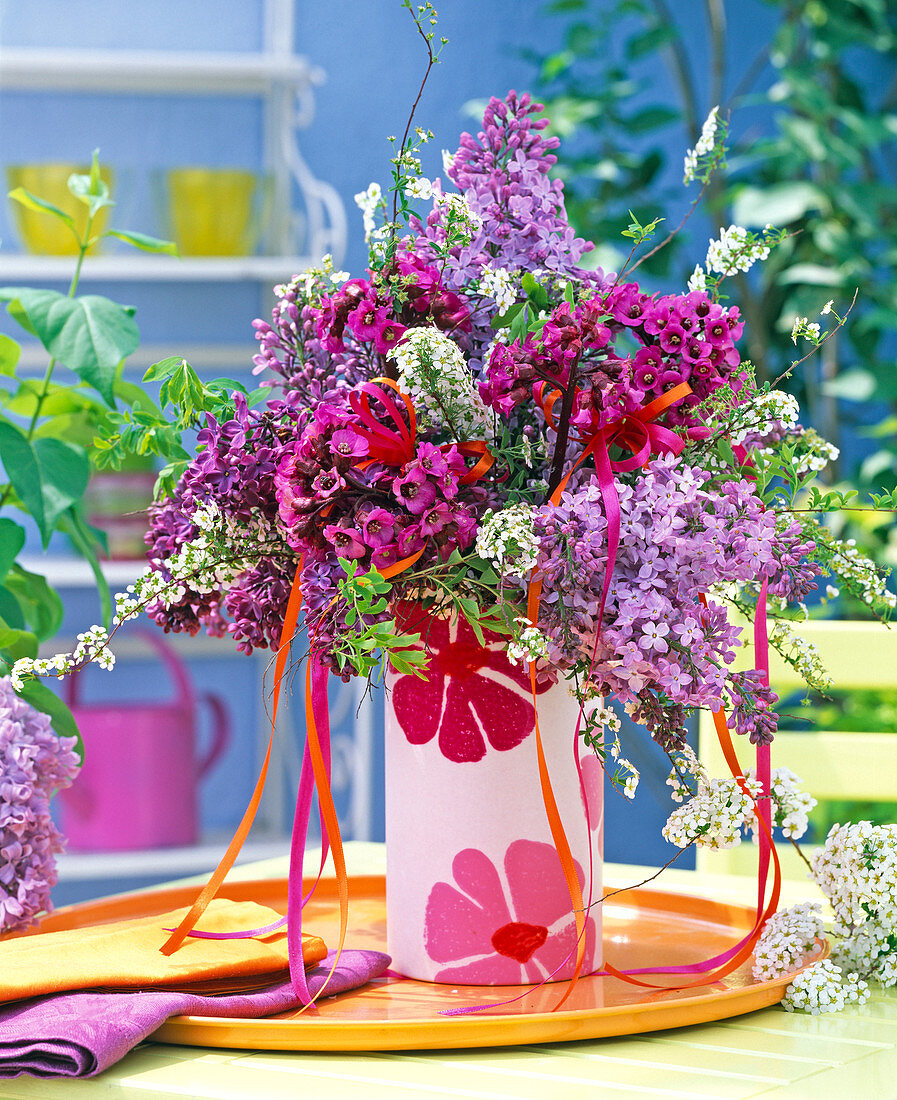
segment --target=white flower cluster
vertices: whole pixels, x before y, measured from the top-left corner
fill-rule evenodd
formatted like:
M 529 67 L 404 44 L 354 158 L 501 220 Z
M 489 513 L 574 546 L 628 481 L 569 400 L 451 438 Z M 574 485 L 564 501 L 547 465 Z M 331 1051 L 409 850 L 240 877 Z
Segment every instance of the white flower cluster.
M 827 959 L 813 964 L 800 973 L 788 987 L 782 1005 L 788 1011 L 802 1010 L 812 1015 L 841 1011 L 847 1004 L 864 1004 L 869 998 L 869 985 L 855 973 L 843 974 L 842 968 Z
M 537 563 L 538 548 L 534 527 L 534 507 L 525 503 L 517 503 L 497 512 L 487 511 L 478 529 L 475 548 L 479 557 L 492 563 L 502 575 L 522 579 L 528 576 Z
M 817 805 L 817 800 L 803 789 L 801 780 L 793 771 L 786 767 L 772 769 L 771 777 L 772 817 L 774 826 L 782 829 L 783 834 L 787 837 L 798 839 L 804 835 L 808 827 L 808 814 Z M 759 842 L 759 831 L 754 813 L 745 825 L 753 829 L 755 842 Z M 751 786 L 760 787 L 754 769 L 748 769 L 745 774 Z
M 273 291 L 278 300 L 285 298 L 295 284 L 301 284 L 306 300 L 314 297 L 316 290 L 322 288 L 329 289 L 330 285 L 342 285 L 350 276 L 349 271 L 335 270 L 332 255 L 328 253 L 323 255 L 319 267 L 310 267 L 295 275 L 289 284 L 278 284 L 274 286 Z
M 696 792 L 690 800 L 672 812 L 662 830 L 664 838 L 682 849 L 693 843 L 713 850 L 731 848 L 740 843 L 742 826 L 753 817 L 753 801 L 734 779 L 705 778 L 699 781 Z
M 861 597 L 866 604 L 871 605 L 880 603 L 890 608 L 897 608 L 897 595 L 887 589 L 885 577 L 881 574 L 872 560 L 858 549 L 854 538 L 846 540 L 833 540 L 837 553 L 837 571 L 843 580 L 850 580 L 861 589 Z
M 520 618 L 515 621 L 524 627 L 519 636 L 507 644 L 507 657 L 512 664 L 516 664 L 518 661 L 527 663 L 548 656 L 548 641 L 545 635 L 536 627 L 529 624 L 529 619 Z
M 707 292 L 708 286 L 706 273 L 700 264 L 696 264 L 694 269 L 687 282 L 687 287 L 690 292 Z
M 616 734 L 609 750 L 609 754 L 617 766 L 611 776 L 612 782 L 618 787 L 622 786 L 622 792 L 627 799 L 634 800 L 640 779 L 640 774 L 636 766 L 628 759 L 621 755 L 621 745 L 619 736 L 620 724 L 618 719 L 615 725 L 609 727 Z
M 354 200 L 362 212 L 365 237 L 368 242 L 374 232 L 376 223 L 375 218 L 376 211 L 383 203 L 382 191 L 379 184 L 371 182 L 366 190 L 358 193 L 354 196 Z
M 897 922 L 897 825 L 874 826 L 867 820 L 858 823 L 832 826 L 825 843 L 812 862 L 813 877 L 830 902 L 835 918 L 834 933 L 844 941 L 838 953 L 865 977 L 874 977 L 888 984 L 897 984 L 897 963 L 891 941 Z
M 508 269 L 497 267 L 487 264 L 484 268 L 479 283 L 479 287 L 482 293 L 493 301 L 502 313 L 515 304 L 517 295 L 512 272 Z
M 755 262 L 764 260 L 768 257 L 770 249 L 762 238 L 742 227 L 731 224 L 728 229 L 720 229 L 720 240 L 710 240 L 706 261 L 707 270 L 724 276 L 733 275 L 740 271 L 747 272 Z
M 409 328 L 390 355 L 397 365 L 401 387 L 414 399 L 416 408 L 435 423 L 443 425 L 453 432 L 457 440 L 487 439 L 492 437 L 492 418 L 478 391 L 458 345 L 435 326 Z
M 406 188 L 407 193 L 413 197 L 419 199 L 428 199 L 432 197 L 434 193 L 433 182 L 426 177 L 421 176 L 408 181 Z
M 762 981 L 768 981 L 796 970 L 814 946 L 815 940 L 824 933 L 820 903 L 805 902 L 773 914 L 766 923 L 753 953 L 752 972 L 755 978 Z
M 697 173 L 699 165 L 699 159 L 712 153 L 716 146 L 716 137 L 719 123 L 718 116 L 719 107 L 715 106 L 710 112 L 703 125 L 700 137 L 694 149 L 687 150 L 684 160 L 684 184 L 688 185 L 693 181 Z
M 686 743 L 679 749 L 673 750 L 669 755 L 673 766 L 665 782 L 671 789 L 671 797 L 674 802 L 681 803 L 692 796 L 694 786 L 706 781 L 706 772 L 697 755 L 690 745 Z
M 832 680 L 820 657 L 817 647 L 814 643 L 794 633 L 787 620 L 777 619 L 773 623 L 769 636 L 770 643 L 786 658 L 809 686 L 823 693 L 831 689 Z
M 798 337 L 803 337 L 817 345 L 821 340 L 821 329 L 819 323 L 815 322 L 809 322 L 808 317 L 802 317 L 796 316 L 791 333 L 792 343 L 797 344 Z
M 821 436 L 813 429 L 806 429 L 798 440 L 802 452 L 795 457 L 794 471 L 800 475 L 812 472 L 816 473 L 820 472 L 839 457 L 839 449 Z
M 771 390 L 767 392 L 758 392 L 739 409 L 739 423 L 730 436 L 730 442 L 734 445 L 742 444 L 748 436 L 755 433 L 766 434 L 779 423 L 786 429 L 794 427 L 798 421 L 800 411 L 798 402 L 792 395 L 780 390 Z
M 465 198 L 458 194 L 444 194 L 437 197 L 437 202 L 444 210 L 444 218 L 447 235 L 457 243 L 469 244 L 472 239 L 482 226 L 482 220 L 471 208 Z
M 26 676 L 55 676 L 60 679 L 70 671 L 87 661 L 94 661 L 103 669 L 111 671 L 115 663 L 115 657 L 108 645 L 110 637 L 104 627 L 95 624 L 89 630 L 77 635 L 77 645 L 71 654 L 57 654 L 50 658 L 21 658 L 14 662 L 9 674 L 12 685 L 16 692 L 21 691 L 24 686 Z
M 144 610 L 158 604 L 169 606 L 180 602 L 188 588 L 199 593 L 214 592 L 228 587 L 252 563 L 230 551 L 222 561 L 222 547 L 248 546 L 254 537 L 262 546 L 269 536 L 262 525 L 257 530 L 237 527 L 222 515 L 217 505 L 212 502 L 199 506 L 189 518 L 201 532 L 196 538 L 186 543 L 166 563 L 170 580 L 160 570 L 148 569 L 124 591 L 116 594 L 113 622 L 115 626 L 136 617 Z M 109 647 L 109 636 L 103 627 L 93 626 L 90 630 L 77 636 L 77 644 L 73 652 L 46 659 L 23 658 L 15 663 L 10 673 L 14 688 L 20 690 L 27 675 L 55 675 L 60 678 L 86 662 L 93 662 L 108 670 L 114 666 L 115 658 Z
M 613 708 L 603 701 L 592 713 L 595 724 L 600 725 L 610 730 L 616 734 L 620 732 L 621 728 L 621 722 L 619 716 Z

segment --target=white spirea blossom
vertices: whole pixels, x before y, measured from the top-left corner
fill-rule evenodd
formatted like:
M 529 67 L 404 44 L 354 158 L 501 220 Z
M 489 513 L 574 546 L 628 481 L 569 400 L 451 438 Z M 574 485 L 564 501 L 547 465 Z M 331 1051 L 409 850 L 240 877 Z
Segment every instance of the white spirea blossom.
M 437 197 L 437 203 L 444 211 L 444 217 L 446 230 L 449 236 L 454 238 L 459 242 L 469 243 L 482 226 L 482 220 L 471 208 L 466 199 L 458 194 L 442 194 Z
M 455 155 L 444 148 L 441 152 L 443 168 L 444 173 L 448 176 L 452 169 Z
M 365 239 L 369 240 L 375 228 L 375 213 L 382 201 L 382 191 L 379 184 L 371 182 L 366 190 L 355 194 L 354 201 L 362 211 Z
M 409 195 L 419 199 L 427 199 L 432 197 L 434 192 L 432 182 L 426 177 L 418 177 L 409 181 L 407 185 L 407 191 Z
M 517 298 L 514 275 L 510 270 L 486 264 L 478 284 L 482 293 L 491 299 L 502 313 L 515 304 Z
M 694 149 L 687 150 L 684 160 L 684 181 L 686 185 L 693 181 L 697 172 L 699 159 L 713 152 L 716 144 L 716 137 L 718 126 L 718 114 L 719 108 L 717 104 L 709 113 L 703 125 L 701 135 Z
M 821 337 L 821 331 L 819 323 L 815 322 L 809 322 L 809 318 L 797 316 L 792 327 L 791 335 L 792 343 L 797 344 L 798 337 L 802 337 L 809 340 L 815 344 L 819 344 Z
M 762 238 L 737 225 L 730 225 L 728 229 L 720 229 L 720 239 L 710 241 L 706 259 L 706 266 L 709 271 L 726 276 L 750 270 L 754 263 L 766 259 L 769 254 L 769 248 Z
M 534 506 L 519 502 L 497 512 L 487 511 L 479 527 L 476 540 L 476 553 L 485 560 L 490 561 L 503 576 L 525 579 L 536 565 L 538 548 L 534 527 Z
M 773 914 L 766 923 L 753 953 L 752 972 L 757 980 L 768 981 L 796 970 L 814 947 L 816 939 L 823 934 L 823 924 L 820 903 L 805 902 Z
M 512 665 L 521 662 L 531 662 L 548 656 L 548 641 L 545 635 L 536 627 L 529 624 L 529 620 L 521 618 L 515 621 L 524 627 L 519 636 L 507 644 L 507 656 Z
M 784 1008 L 789 1011 L 803 1010 L 812 1016 L 840 1011 L 848 1004 L 864 1004 L 869 998 L 869 985 L 855 973 L 843 974 L 842 968 L 827 959 L 812 965 L 800 973 L 788 987 L 782 1003 Z
M 423 420 L 448 427 L 459 441 L 492 439 L 492 416 L 481 398 L 458 345 L 436 327 L 416 327 L 407 330 L 399 343 L 390 353 L 398 368 L 400 386 L 413 398 Z
M 733 445 L 743 444 L 748 436 L 756 433 L 767 434 L 777 423 L 786 429 L 794 427 L 798 421 L 800 411 L 798 402 L 792 395 L 780 390 L 755 393 L 740 409 L 740 424 L 732 432 L 730 440 Z
M 857 823 L 833 826 L 822 849 L 817 853 L 812 862 L 813 877 L 829 901 L 834 914 L 832 961 L 844 970 L 855 972 L 864 979 L 874 979 L 886 986 L 897 986 L 897 950 L 895 946 L 895 928 L 897 924 L 897 825 L 873 826 L 868 820 Z
M 690 292 L 707 292 L 707 275 L 700 264 L 696 264 L 694 269 L 687 282 L 687 287 Z
M 616 725 L 610 727 L 615 734 L 614 739 L 609 750 L 609 754 L 617 766 L 611 776 L 611 780 L 617 787 L 621 787 L 623 795 L 632 801 L 635 797 L 640 779 L 640 772 L 632 762 L 621 754 L 621 745 L 619 736 L 620 724 L 618 719 Z
M 817 800 L 810 794 L 804 790 L 802 780 L 790 769 L 786 767 L 772 769 L 771 778 L 771 790 L 773 818 L 774 827 L 781 828 L 784 835 L 789 838 L 798 839 L 804 836 L 808 827 L 808 815 L 817 804 Z M 752 812 L 750 820 L 744 823 L 754 830 L 754 840 L 759 842 L 759 833 L 755 816 Z M 750 782 L 759 785 L 754 769 L 748 769 L 745 774 Z
M 740 843 L 742 825 L 753 816 L 753 801 L 734 779 L 709 778 L 698 784 L 697 791 L 691 799 L 672 812 L 662 830 L 663 838 L 683 849 L 692 843 L 715 850 L 734 847 Z

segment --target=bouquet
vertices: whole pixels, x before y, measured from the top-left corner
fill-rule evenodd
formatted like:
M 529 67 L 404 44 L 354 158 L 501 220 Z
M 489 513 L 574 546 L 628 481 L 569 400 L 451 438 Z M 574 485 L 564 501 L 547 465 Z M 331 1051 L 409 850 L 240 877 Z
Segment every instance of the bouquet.
M 745 322 L 724 294 L 727 278 L 765 256 L 782 235 L 730 227 L 720 235 L 682 293 L 648 293 L 634 279 L 638 251 L 657 229 L 632 219 L 630 259 L 614 275 L 580 266 L 591 247 L 566 222 L 562 184 L 550 177 L 555 141 L 528 95 L 490 100 L 478 135 L 463 134 L 457 152 L 444 155 L 445 180 L 422 178 L 419 151 L 431 134 L 409 128 L 392 161 L 392 190 L 373 185 L 359 195 L 371 260 L 364 278 L 335 270 L 330 259 L 278 287 L 271 321 L 255 321 L 261 388 L 218 401 L 198 435 L 197 451 L 151 510 L 147 574 L 118 599 L 117 623 L 145 610 L 166 630 L 231 635 L 241 651 L 278 646 L 292 593 L 301 589 L 309 648 L 315 659 L 341 677 L 374 675 L 388 664 L 401 673 L 427 676 L 427 638 L 413 629 L 409 606 L 464 621 L 478 640 L 503 638 L 510 659 L 529 665 L 540 683 L 564 679 L 583 706 L 582 738 L 630 798 L 639 778 L 621 750 L 618 724 L 600 700 L 613 697 L 671 756 L 673 786 L 686 805 L 672 816 L 666 835 L 676 843 L 732 844 L 752 809 L 746 789 L 706 777 L 686 742 L 686 723 L 696 708 L 726 709 L 729 729 L 763 747 L 774 738 L 776 697 L 761 669 L 732 672 L 744 619 L 770 614 L 769 640 L 817 687 L 826 684 L 818 659 L 789 627 L 821 576 L 831 575 L 885 618 L 896 601 L 870 560 L 827 530 L 820 517 L 842 501 L 813 485 L 833 448 L 799 423 L 796 401 L 775 387 L 761 386 L 737 347 Z M 107 633 L 97 626 L 80 637 L 77 652 L 49 661 L 20 660 L 12 675 L 63 672 L 92 658 L 111 664 Z M 725 153 L 725 126 L 713 112 L 685 165 L 705 185 Z M 179 400 L 181 417 L 201 409 L 202 387 L 183 363 L 168 366 L 162 397 Z M 805 803 L 782 777 L 772 789 L 775 820 L 792 827 Z M 834 330 L 801 318 L 794 331 L 815 350 L 844 322 L 830 306 Z
M 241 651 L 277 646 L 293 581 L 298 577 L 311 647 L 341 677 L 372 674 L 385 663 L 426 676 L 426 659 L 402 625 L 407 601 L 465 620 L 478 638 L 498 633 L 513 660 L 534 662 L 539 680 L 567 679 L 580 699 L 613 696 L 668 751 L 684 750 L 687 717 L 698 707 L 728 708 L 730 726 L 756 744 L 772 740 L 775 697 L 757 672 L 730 672 L 745 616 L 751 618 L 762 586 L 771 599 L 772 640 L 815 686 L 824 685 L 825 672 L 788 626 L 821 575 L 831 574 L 884 618 L 896 601 L 870 560 L 831 534 L 818 517 L 839 503 L 812 486 L 833 448 L 799 423 L 796 401 L 783 391 L 760 386 L 736 347 L 745 322 L 723 295 L 725 279 L 765 255 L 777 235 L 731 228 L 710 246 L 706 270 L 697 267 L 684 294 L 649 294 L 628 275 L 578 267 L 590 247 L 566 222 L 562 184 L 549 176 L 557 139 L 544 136 L 538 105 L 513 93 L 489 102 L 479 135 L 463 134 L 457 152 L 444 155 L 446 182 L 421 178 L 418 151 L 430 135 L 422 130 L 393 157 L 392 213 L 377 184 L 359 195 L 371 257 L 365 279 L 334 270 L 330 259 L 277 288 L 272 321 L 256 320 L 258 391 L 234 393 L 198 432 L 197 453 L 151 510 L 147 574 L 117 600 L 117 623 L 145 610 L 166 630 L 231 635 Z M 47 661 L 18 661 L 13 676 L 60 672 L 91 658 L 113 664 L 103 628 L 80 635 L 78 652 Z M 705 182 L 726 150 L 713 113 L 692 163 Z M 634 253 L 656 228 L 633 222 L 628 232 Z M 827 338 L 805 320 L 795 328 L 817 346 Z M 191 386 L 177 389 L 182 409 L 190 407 Z M 174 400 L 173 368 L 162 397 Z

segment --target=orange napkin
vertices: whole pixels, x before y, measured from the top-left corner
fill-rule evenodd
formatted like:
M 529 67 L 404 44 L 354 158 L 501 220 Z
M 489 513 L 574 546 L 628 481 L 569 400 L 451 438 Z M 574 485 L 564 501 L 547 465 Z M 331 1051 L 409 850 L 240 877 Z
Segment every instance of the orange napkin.
M 169 957 L 159 951 L 169 935 L 165 930 L 175 927 L 186 913 L 186 908 L 168 913 L 62 931 L 0 939 L 0 1002 L 69 990 L 100 987 L 136 989 L 187 984 L 212 979 L 237 978 L 282 971 L 288 966 L 286 928 L 262 938 L 217 940 L 190 938 Z M 259 928 L 278 920 L 281 914 L 256 903 L 214 899 L 196 926 L 199 931 L 220 932 Z M 325 957 L 327 950 L 321 938 L 303 935 L 303 961 L 307 968 Z

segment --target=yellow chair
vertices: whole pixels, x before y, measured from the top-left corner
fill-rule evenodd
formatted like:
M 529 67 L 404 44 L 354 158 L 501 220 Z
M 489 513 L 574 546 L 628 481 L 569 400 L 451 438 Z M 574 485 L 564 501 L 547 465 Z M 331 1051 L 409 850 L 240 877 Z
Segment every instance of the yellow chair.
M 874 733 L 819 730 L 809 725 L 806 732 L 777 732 L 772 747 L 772 766 L 790 768 L 804 781 L 804 788 L 819 800 L 897 801 L 897 732 Z M 877 622 L 811 620 L 794 624 L 794 632 L 814 643 L 837 690 L 897 688 L 897 627 L 890 629 Z M 730 850 L 712 851 L 698 847 L 696 859 L 698 871 L 737 874 L 755 874 L 757 862 L 756 848 L 750 841 Z M 698 755 L 712 776 L 728 775 L 710 714 L 705 711 L 700 714 Z M 770 680 L 772 688 L 782 697 L 805 686 L 796 671 L 771 649 L 770 654 Z M 785 878 L 805 878 L 807 869 L 789 841 L 778 845 Z M 754 748 L 745 738 L 733 738 L 742 768 L 746 769 L 754 764 Z M 744 632 L 750 644 L 739 653 L 738 668 L 752 668 L 753 636 L 750 628 Z

